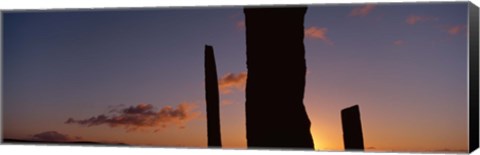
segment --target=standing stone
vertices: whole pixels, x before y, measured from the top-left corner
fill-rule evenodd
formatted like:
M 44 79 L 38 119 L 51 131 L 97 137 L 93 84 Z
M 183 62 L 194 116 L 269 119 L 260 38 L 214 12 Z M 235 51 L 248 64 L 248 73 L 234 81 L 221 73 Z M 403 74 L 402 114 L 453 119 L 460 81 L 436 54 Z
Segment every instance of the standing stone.
M 345 150 L 362 151 L 364 150 L 363 136 L 360 115 L 359 107 L 360 106 L 356 105 L 351 107 L 343 109 L 341 112 L 342 125 L 343 131 L 343 137 Z
M 308 117 L 303 103 L 306 71 L 305 52 L 303 41 L 304 39 L 304 18 L 307 8 L 303 7 L 277 8 L 252 8 L 244 8 L 246 29 L 247 59 L 248 74 L 246 88 L 246 114 L 247 144 L 249 148 L 267 148 L 312 149 L 314 148 L 313 141 L 310 131 L 310 121 Z
M 219 106 L 219 95 L 216 65 L 212 46 L 206 45 L 205 48 L 205 78 L 206 96 L 207 112 L 208 144 L 209 147 L 221 147 L 220 121 Z

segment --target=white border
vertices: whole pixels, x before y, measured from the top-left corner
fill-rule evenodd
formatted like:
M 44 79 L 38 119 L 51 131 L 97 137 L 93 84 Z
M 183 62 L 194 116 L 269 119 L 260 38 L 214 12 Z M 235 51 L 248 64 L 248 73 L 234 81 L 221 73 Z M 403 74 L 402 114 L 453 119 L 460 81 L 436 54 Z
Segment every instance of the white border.
M 277 4 L 331 4 L 359 3 L 380 2 L 398 3 L 413 2 L 440 2 L 463 1 L 468 1 L 466 0 L 324 0 L 320 1 L 312 0 L 229 0 L 225 1 L 205 0 L 200 1 L 196 0 L 173 0 L 169 1 L 163 0 L 0 0 L 0 10 L 7 10 L 18 9 L 22 10 L 27 9 L 39 10 L 59 8 L 67 9 L 78 8 L 128 8 L 145 7 L 186 6 L 220 6 L 243 5 L 254 5 Z M 473 0 L 474 2 L 479 0 Z

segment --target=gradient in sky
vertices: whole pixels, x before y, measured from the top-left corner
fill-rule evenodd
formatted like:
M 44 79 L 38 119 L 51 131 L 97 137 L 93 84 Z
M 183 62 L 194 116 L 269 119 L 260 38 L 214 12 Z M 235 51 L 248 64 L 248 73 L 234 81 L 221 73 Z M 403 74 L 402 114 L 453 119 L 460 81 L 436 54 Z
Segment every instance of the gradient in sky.
M 135 145 L 207 147 L 203 57 L 205 44 L 214 45 L 221 95 L 221 127 L 223 148 L 246 148 L 244 105 L 245 101 L 246 53 L 244 15 L 241 7 L 218 7 L 214 8 L 169 8 L 114 10 L 73 10 L 63 11 L 7 12 L 3 14 L 3 87 L 3 138 L 57 141 L 75 141 L 118 142 Z M 468 144 L 467 125 L 467 2 L 445 3 L 315 5 L 309 6 L 305 19 L 305 42 L 307 67 L 307 80 L 304 102 L 312 125 L 311 129 L 316 150 L 343 150 L 340 110 L 356 104 L 360 107 L 366 151 L 403 151 L 414 152 L 437 151 L 467 151 Z

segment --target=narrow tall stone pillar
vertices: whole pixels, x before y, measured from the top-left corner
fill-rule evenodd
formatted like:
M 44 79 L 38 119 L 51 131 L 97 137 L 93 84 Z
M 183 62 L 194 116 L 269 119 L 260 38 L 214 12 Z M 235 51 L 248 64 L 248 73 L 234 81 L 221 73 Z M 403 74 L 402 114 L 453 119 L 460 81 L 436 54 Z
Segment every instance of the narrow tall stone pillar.
M 346 108 L 341 111 L 342 126 L 343 132 L 343 137 L 345 150 L 359 151 L 363 151 L 364 149 L 363 135 L 361 122 L 360 115 L 359 107 L 358 105 L 354 105 L 354 106 Z
M 303 103 L 306 71 L 305 52 L 303 41 L 304 39 L 304 17 L 307 7 L 271 8 L 252 8 L 244 8 L 245 17 L 246 31 L 247 64 L 248 72 L 246 88 L 246 114 L 247 144 L 249 148 L 269 148 L 310 149 L 314 149 L 313 140 L 310 131 L 310 121 L 308 117 Z
M 216 65 L 214 56 L 213 47 L 206 44 L 205 49 L 205 79 L 206 95 L 207 113 L 208 147 L 221 147 L 220 119 L 219 108 L 219 92 Z

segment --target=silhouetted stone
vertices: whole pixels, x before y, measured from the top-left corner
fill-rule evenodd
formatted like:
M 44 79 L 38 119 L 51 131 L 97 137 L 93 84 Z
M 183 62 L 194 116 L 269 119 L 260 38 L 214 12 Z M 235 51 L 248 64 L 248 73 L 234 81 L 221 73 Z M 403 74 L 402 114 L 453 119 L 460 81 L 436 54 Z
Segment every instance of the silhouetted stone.
M 206 96 L 207 112 L 208 144 L 209 147 L 221 147 L 220 121 L 219 106 L 219 92 L 217 76 L 216 65 L 212 46 L 206 45 L 205 48 L 205 78 Z
M 244 8 L 246 29 L 247 59 L 248 74 L 246 88 L 246 115 L 247 143 L 248 147 L 253 148 L 264 147 L 268 148 L 275 147 L 283 148 L 314 149 L 313 140 L 310 131 L 310 122 L 303 103 L 306 69 L 304 42 L 304 17 L 307 7 L 292 7 L 288 8 Z
M 361 122 L 359 108 L 359 106 L 357 105 L 351 107 L 343 109 L 341 112 L 342 125 L 343 133 L 343 137 L 345 150 L 349 150 L 362 151 L 364 150 L 363 136 Z

